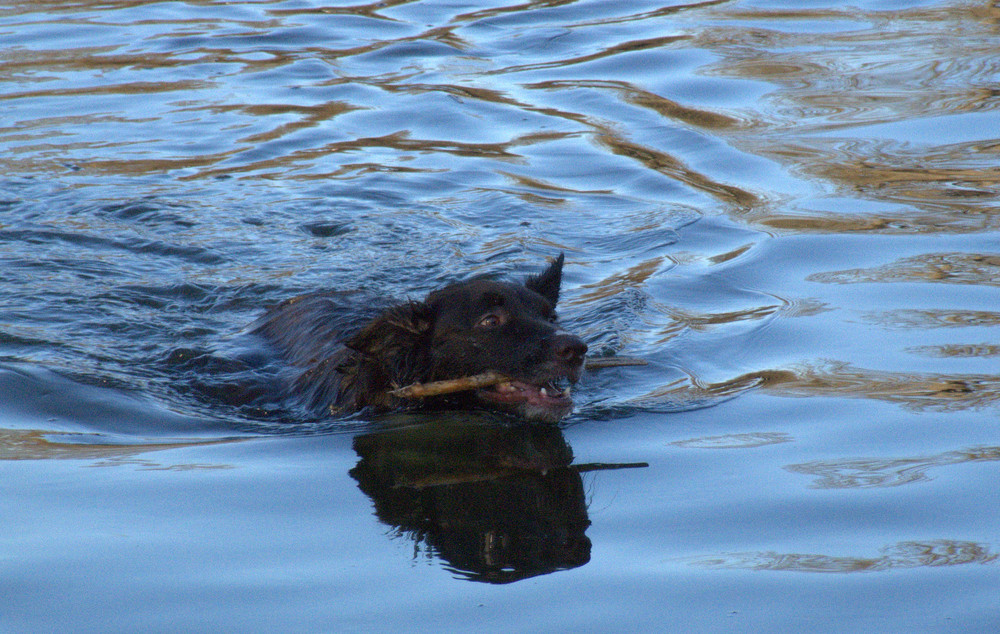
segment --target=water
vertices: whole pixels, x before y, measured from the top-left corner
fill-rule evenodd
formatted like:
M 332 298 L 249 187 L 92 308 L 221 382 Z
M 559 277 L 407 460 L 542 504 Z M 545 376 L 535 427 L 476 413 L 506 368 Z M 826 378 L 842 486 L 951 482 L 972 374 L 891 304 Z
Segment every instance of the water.
M 23 2 L 0 8 L 0 504 L 7 531 L 0 540 L 0 629 L 7 631 L 427 630 L 608 631 L 992 631 L 998 622 L 1000 418 L 998 99 L 1000 9 L 964 2 L 765 3 L 490 3 L 390 2 L 367 5 L 283 1 L 106 3 Z M 561 251 L 568 254 L 561 316 L 595 351 L 644 357 L 650 365 L 594 372 L 580 385 L 577 412 L 557 428 L 521 427 L 483 415 L 314 421 L 242 404 L 261 378 L 243 331 L 269 303 L 320 288 L 357 289 L 403 299 L 479 272 L 524 276 Z

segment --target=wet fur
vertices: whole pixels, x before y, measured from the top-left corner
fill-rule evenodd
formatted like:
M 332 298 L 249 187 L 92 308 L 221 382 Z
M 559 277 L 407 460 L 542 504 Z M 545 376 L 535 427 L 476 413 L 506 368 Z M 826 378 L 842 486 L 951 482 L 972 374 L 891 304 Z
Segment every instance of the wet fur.
M 423 302 L 410 301 L 386 307 L 375 318 L 360 323 L 344 316 L 344 305 L 352 300 L 350 294 L 326 292 L 296 297 L 270 309 L 257 323 L 253 331 L 265 338 L 296 371 L 289 385 L 290 392 L 311 409 L 344 414 L 364 409 L 380 412 L 414 405 L 387 394 L 394 388 L 414 383 L 448 379 L 493 371 L 534 384 L 560 379 L 574 381 L 579 377 L 586 346 L 578 337 L 562 332 L 556 324 L 555 307 L 559 297 L 563 259 L 562 254 L 544 272 L 519 284 L 478 278 L 454 284 L 431 293 Z M 422 404 L 434 407 L 505 407 L 501 404 L 485 403 L 472 392 L 428 399 Z M 506 407 L 519 415 L 542 420 L 558 420 L 565 412 L 539 412 L 532 408 Z

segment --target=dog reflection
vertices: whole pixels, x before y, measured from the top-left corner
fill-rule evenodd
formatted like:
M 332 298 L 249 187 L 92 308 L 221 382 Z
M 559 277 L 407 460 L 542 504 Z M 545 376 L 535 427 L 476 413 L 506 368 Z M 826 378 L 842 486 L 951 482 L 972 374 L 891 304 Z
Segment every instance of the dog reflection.
M 412 426 L 398 427 L 356 437 L 353 445 L 361 460 L 350 473 L 359 483 L 359 488 L 373 500 L 378 519 L 425 545 L 448 564 L 453 571 L 470 580 L 493 583 L 506 583 L 584 565 L 590 560 L 591 543 L 584 533 L 590 524 L 580 471 L 571 465 L 573 454 L 558 427 L 545 425 L 509 425 L 466 418 L 434 421 Z

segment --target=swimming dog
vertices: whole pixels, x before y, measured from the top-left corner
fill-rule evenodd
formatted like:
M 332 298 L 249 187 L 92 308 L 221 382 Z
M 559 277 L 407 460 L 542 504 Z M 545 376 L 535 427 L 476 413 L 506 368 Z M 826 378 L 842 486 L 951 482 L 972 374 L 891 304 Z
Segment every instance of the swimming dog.
M 520 283 L 497 281 L 480 277 L 450 285 L 430 293 L 423 301 L 409 301 L 390 306 L 351 333 L 334 313 L 345 295 L 325 291 L 290 299 L 268 310 L 253 329 L 267 340 L 296 371 L 289 390 L 311 408 L 342 414 L 363 410 L 377 413 L 414 406 L 412 402 L 391 394 L 397 388 L 411 384 L 460 378 L 490 372 L 504 377 L 498 384 L 420 400 L 420 406 L 434 408 L 483 408 L 503 411 L 531 421 L 556 422 L 569 414 L 573 406 L 569 386 L 580 378 L 587 346 L 581 339 L 560 329 L 555 310 L 559 298 L 564 258 L 562 254 L 542 272 Z

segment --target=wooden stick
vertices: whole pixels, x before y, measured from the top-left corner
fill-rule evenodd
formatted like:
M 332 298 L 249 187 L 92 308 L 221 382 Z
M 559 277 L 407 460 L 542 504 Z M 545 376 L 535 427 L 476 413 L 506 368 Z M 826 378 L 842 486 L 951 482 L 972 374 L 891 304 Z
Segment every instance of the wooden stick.
M 569 466 L 581 473 L 594 471 L 605 470 L 631 469 L 636 468 L 648 468 L 650 463 L 644 462 L 637 462 L 633 463 L 591 463 L 571 465 Z
M 417 399 L 482 388 L 511 380 L 510 378 L 496 372 L 486 372 L 481 374 L 467 376 L 454 379 L 422 383 L 415 383 L 388 391 L 389 396 L 407 399 Z M 585 369 L 592 370 L 613 367 L 647 365 L 646 361 L 642 359 L 626 357 L 596 357 L 585 360 Z
M 594 370 L 614 367 L 635 366 L 644 366 L 648 364 L 647 360 L 631 357 L 626 357 L 611 356 L 607 357 L 593 357 L 585 359 L 585 370 Z
M 416 383 L 389 391 L 389 395 L 396 397 L 409 399 L 422 398 L 463 391 L 471 390 L 497 384 L 509 380 L 506 376 L 492 372 L 485 373 L 448 380 L 437 381 L 426 383 Z

